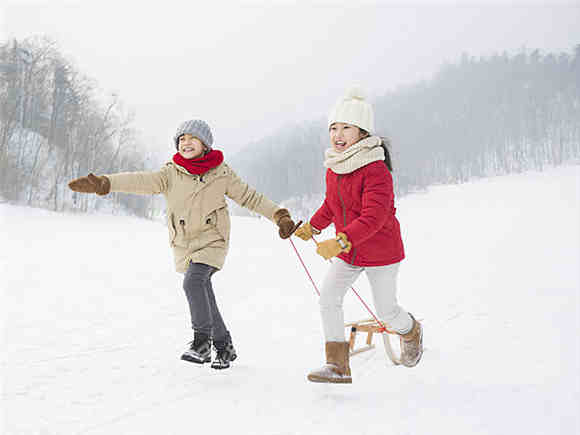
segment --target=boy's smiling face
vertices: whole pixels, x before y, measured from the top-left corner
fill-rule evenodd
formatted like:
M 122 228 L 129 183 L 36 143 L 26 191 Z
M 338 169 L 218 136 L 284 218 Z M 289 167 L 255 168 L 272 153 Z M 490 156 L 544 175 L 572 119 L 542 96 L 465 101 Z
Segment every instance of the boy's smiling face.
M 196 137 L 189 134 L 184 134 L 179 137 L 178 143 L 179 149 L 179 153 L 183 158 L 188 159 L 192 159 L 196 158 L 201 157 L 205 149 L 205 147 L 201 141 Z

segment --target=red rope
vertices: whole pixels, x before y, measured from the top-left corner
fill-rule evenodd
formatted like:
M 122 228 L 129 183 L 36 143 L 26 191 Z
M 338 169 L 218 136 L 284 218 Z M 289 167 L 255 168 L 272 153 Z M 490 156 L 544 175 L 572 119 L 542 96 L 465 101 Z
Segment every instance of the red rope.
M 302 265 L 308 276 L 318 296 L 320 296 L 320 293 L 317 287 L 308 270 L 306 266 L 294 244 L 291 238 L 288 239 L 291 243 Z
M 355 294 L 366 309 L 371 315 L 377 323 L 382 328 L 377 332 L 385 332 L 389 333 L 394 334 L 395 332 L 388 329 L 384 323 L 378 319 L 374 313 L 355 289 L 351 285 L 351 289 Z M 291 238 L 289 239 L 299 259 L 311 282 L 318 296 L 320 296 L 320 293 L 306 266 L 293 242 Z M 319 243 L 312 236 L 312 240 L 317 244 Z M 330 259 L 328 260 L 332 263 Z
M 378 319 L 373 312 L 368 306 L 359 294 L 354 288 L 355 287 L 351 287 L 351 289 L 355 294 L 361 302 L 363 305 L 381 327 L 379 331 L 380 332 L 391 332 L 386 328 L 385 324 Z

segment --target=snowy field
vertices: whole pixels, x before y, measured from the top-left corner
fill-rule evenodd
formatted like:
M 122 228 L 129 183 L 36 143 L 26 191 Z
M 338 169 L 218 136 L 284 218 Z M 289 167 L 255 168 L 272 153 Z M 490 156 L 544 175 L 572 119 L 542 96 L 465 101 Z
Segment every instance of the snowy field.
M 399 301 L 424 322 L 426 352 L 417 368 L 395 367 L 388 363 L 378 338 L 376 350 L 352 357 L 353 385 L 312 384 L 306 381 L 307 372 L 323 363 L 323 347 L 316 295 L 288 241 L 279 240 L 273 224 L 263 219 L 234 217 L 231 248 L 225 268 L 214 276 L 216 295 L 240 356 L 230 370 L 218 371 L 180 361 L 179 356 L 192 336 L 180 274 L 174 273 L 164 225 L 129 217 L 66 215 L 1 204 L 0 261 L 3 327 L 2 360 L 2 434 L 38 435 L 261 434 L 267 435 L 366 434 L 579 434 L 580 425 L 580 165 L 543 172 L 493 178 L 464 185 L 440 186 L 401 199 L 397 205 L 408 256 L 401 267 Z M 294 239 L 319 284 L 328 265 L 315 254 L 313 244 Z M 347 320 L 368 318 L 357 299 L 348 294 L 344 306 Z M 369 302 L 368 281 L 363 277 L 354 285 Z

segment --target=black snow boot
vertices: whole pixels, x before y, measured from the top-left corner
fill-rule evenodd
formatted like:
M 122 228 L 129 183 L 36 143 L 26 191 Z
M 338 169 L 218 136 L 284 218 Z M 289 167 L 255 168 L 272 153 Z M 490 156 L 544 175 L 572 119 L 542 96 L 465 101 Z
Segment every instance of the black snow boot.
M 210 340 L 209 335 L 197 332 L 195 332 L 194 339 L 193 341 L 189 343 L 190 345 L 189 349 L 182 354 L 181 359 L 190 362 L 201 364 L 211 361 L 211 344 Z
M 228 333 L 225 340 L 220 340 L 214 341 L 214 347 L 216 351 L 216 355 L 211 365 L 212 368 L 217 369 L 225 369 L 230 367 L 230 362 L 234 361 L 238 357 L 232 343 L 231 338 Z

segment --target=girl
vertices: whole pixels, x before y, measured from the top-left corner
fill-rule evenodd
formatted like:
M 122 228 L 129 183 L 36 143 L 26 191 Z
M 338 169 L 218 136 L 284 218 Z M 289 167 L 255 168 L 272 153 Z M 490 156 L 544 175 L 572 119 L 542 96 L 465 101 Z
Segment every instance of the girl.
M 358 89 L 352 89 L 331 109 L 328 122 L 331 147 L 325 152 L 326 180 L 326 200 L 310 220 L 299 228 L 295 235 L 307 241 L 333 222 L 338 237 L 318 243 L 317 253 L 326 259 L 337 257 L 333 262 L 324 280 L 319 301 L 326 346 L 326 365 L 310 373 L 307 378 L 313 382 L 336 383 L 352 383 L 349 361 L 349 346 L 344 337 L 344 317 L 342 303 L 347 290 L 364 270 L 368 276 L 379 318 L 400 334 L 403 364 L 411 368 L 418 363 L 422 353 L 422 327 L 414 318 L 397 304 L 396 287 L 399 264 L 404 257 L 404 253 L 399 224 L 395 214 L 391 159 L 385 143 L 382 138 L 372 135 L 375 131 L 373 109 Z
M 225 195 L 241 205 L 268 218 L 278 225 L 280 238 L 289 238 L 296 228 L 287 209 L 281 208 L 243 182 L 225 162 L 222 152 L 212 149 L 213 137 L 207 122 L 197 119 L 184 122 L 178 128 L 173 139 L 177 151 L 172 160 L 157 172 L 142 172 L 122 173 L 98 176 L 92 174 L 70 181 L 69 186 L 73 191 L 103 195 L 113 192 L 122 192 L 140 194 L 164 194 L 167 204 L 167 221 L 170 243 L 174 253 L 176 270 L 185 274 L 183 286 L 188 300 L 194 333 L 194 339 L 180 358 L 186 361 L 202 364 L 211 361 L 211 337 L 216 353 L 211 367 L 217 369 L 228 368 L 237 355 L 232 344 L 231 337 L 217 306 L 211 282 L 212 275 L 223 266 L 228 248 L 230 232 L 230 221 Z

